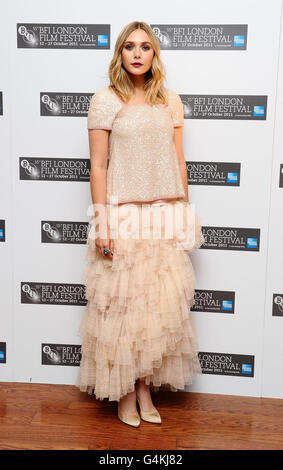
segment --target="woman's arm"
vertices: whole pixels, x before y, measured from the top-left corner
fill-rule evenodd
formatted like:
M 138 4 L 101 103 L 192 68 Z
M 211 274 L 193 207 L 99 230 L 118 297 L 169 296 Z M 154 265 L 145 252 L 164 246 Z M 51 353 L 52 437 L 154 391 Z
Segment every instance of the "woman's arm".
M 107 167 L 108 149 L 108 145 L 109 131 L 100 129 L 89 129 L 88 132 L 89 138 L 90 160 L 91 166 L 90 173 L 90 177 L 91 195 L 93 204 L 101 204 L 106 205 L 106 183 Z
M 188 187 L 187 170 L 186 163 L 183 151 L 183 128 L 184 127 L 180 126 L 178 127 L 174 127 L 174 140 L 177 153 L 178 157 L 179 166 L 183 184 L 185 193 L 184 201 L 189 203 L 188 192 Z
M 90 187 L 92 200 L 94 207 L 94 217 L 98 216 L 96 226 L 96 232 L 99 233 L 97 242 L 100 246 L 101 250 L 101 254 L 103 254 L 103 247 L 109 247 L 112 252 L 112 239 L 110 245 L 104 241 L 108 238 L 109 232 L 109 228 L 107 222 L 106 200 L 107 178 L 107 166 L 109 137 L 109 131 L 101 129 L 89 129 L 88 132 L 89 138 L 90 160 L 91 165 L 90 172 Z

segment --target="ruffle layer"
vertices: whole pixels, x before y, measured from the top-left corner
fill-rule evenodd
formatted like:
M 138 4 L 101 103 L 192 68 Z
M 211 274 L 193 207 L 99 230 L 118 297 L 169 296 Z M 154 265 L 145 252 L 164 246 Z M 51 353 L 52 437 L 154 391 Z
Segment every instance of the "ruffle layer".
M 95 241 L 89 236 L 87 255 L 88 262 L 83 277 L 86 288 L 86 297 L 88 301 L 79 329 L 79 334 L 82 339 L 82 356 L 77 386 L 84 392 L 93 393 L 101 400 L 107 398 L 111 401 L 119 401 L 121 397 L 134 390 L 136 380 L 140 377 L 146 377 L 145 381 L 155 392 L 161 386 L 172 391 L 182 390 L 193 381 L 195 374 L 202 374 L 198 358 L 197 334 L 190 311 L 194 301 L 195 277 L 193 268 L 188 252 L 205 242 L 198 224 L 194 247 L 189 250 L 181 249 L 176 236 L 172 239 L 115 239 L 113 259 L 102 257 L 95 247 Z M 119 216 L 119 226 L 122 220 Z

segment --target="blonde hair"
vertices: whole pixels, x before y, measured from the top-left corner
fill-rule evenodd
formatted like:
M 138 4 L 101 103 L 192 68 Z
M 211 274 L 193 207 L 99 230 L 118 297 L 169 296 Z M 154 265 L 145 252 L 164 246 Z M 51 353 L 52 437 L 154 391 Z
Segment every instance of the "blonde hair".
M 110 63 L 108 72 L 110 83 L 109 87 L 114 91 L 123 102 L 128 102 L 134 90 L 134 86 L 127 71 L 123 66 L 122 59 L 122 51 L 124 44 L 131 32 L 137 29 L 142 29 L 147 33 L 150 38 L 154 52 L 151 68 L 145 73 L 145 85 L 144 83 L 145 99 L 146 103 L 152 105 L 157 103 L 161 103 L 168 105 L 167 95 L 163 84 L 165 79 L 165 68 L 160 58 L 160 47 L 159 42 L 151 27 L 147 23 L 143 22 L 134 21 L 125 26 L 120 33 L 116 41 L 113 58 Z

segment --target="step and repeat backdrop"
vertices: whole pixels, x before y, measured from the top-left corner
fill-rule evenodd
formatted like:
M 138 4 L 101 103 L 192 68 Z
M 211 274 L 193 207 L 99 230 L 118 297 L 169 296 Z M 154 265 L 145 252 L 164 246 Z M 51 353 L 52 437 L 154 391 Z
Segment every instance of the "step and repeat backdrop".
M 282 0 L 240 0 L 236 3 L 224 0 L 195 2 L 179 1 L 174 7 L 159 0 L 134 5 L 128 0 L 120 4 L 111 0 L 104 4 L 87 0 L 78 3 L 73 0 L 43 2 L 18 0 L 6 5 L 1 17 L 0 129 L 1 133 L 0 212 L 1 304 L 0 325 L 0 381 L 26 382 L 76 385 L 81 354 L 78 330 L 86 303 L 82 277 L 86 262 L 86 246 L 91 200 L 89 180 L 90 168 L 87 126 L 87 116 L 90 98 L 98 90 L 108 85 L 108 69 L 117 36 L 124 26 L 134 20 L 145 21 L 151 26 L 160 42 L 161 54 L 167 73 L 165 85 L 179 93 L 183 103 L 185 119 L 183 139 L 187 168 L 190 201 L 194 204 L 203 228 L 206 243 L 191 255 L 197 279 L 193 315 L 199 338 L 199 356 L 203 372 L 187 390 L 196 392 L 283 398 L 283 284 L 282 280 L 283 246 L 282 204 L 283 200 L 283 52 Z

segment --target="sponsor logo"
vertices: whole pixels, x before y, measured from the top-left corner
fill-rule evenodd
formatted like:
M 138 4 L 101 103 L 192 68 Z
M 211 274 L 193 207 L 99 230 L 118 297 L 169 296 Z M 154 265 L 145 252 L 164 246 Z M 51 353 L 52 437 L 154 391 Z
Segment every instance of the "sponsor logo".
M 199 352 L 198 355 L 202 370 L 202 373 L 207 374 L 221 375 L 236 376 L 247 376 L 254 377 L 254 368 L 255 356 L 251 355 L 246 355 L 225 353 L 207 352 Z
M 0 342 L 0 363 L 6 363 L 6 342 Z
M 78 182 L 85 181 L 89 182 L 90 178 L 90 159 L 68 158 L 51 158 L 47 157 L 43 158 L 29 157 L 19 157 L 19 170 L 20 180 L 53 181 Z
M 41 346 L 41 361 L 42 365 L 49 365 L 72 366 L 79 366 L 81 359 L 81 345 L 65 344 L 59 344 L 43 343 Z
M 184 119 L 211 119 L 234 120 L 266 120 L 267 114 L 267 96 L 253 95 L 194 95 L 180 94 L 184 110 Z
M 152 24 L 150 25 L 159 41 L 161 49 L 170 50 L 195 50 L 199 51 L 203 50 L 207 51 L 211 50 L 224 50 L 228 51 L 233 50 L 247 50 L 247 34 L 248 24 L 242 24 L 234 25 L 226 24 Z
M 204 290 L 199 289 L 195 289 L 194 300 L 195 303 L 191 309 L 192 311 L 205 312 L 221 313 L 230 314 L 234 314 L 235 302 L 235 292 L 231 291 Z
M 30 23 L 17 23 L 17 48 L 60 49 L 110 49 L 110 24 L 82 24 Z
M 188 184 L 198 185 L 227 186 L 240 186 L 240 174 L 241 164 L 232 162 L 227 163 L 225 162 L 190 161 L 186 163 L 187 168 Z
M 260 229 L 256 228 L 222 227 L 202 226 L 202 231 L 205 239 L 205 243 L 201 247 L 200 249 L 234 250 L 243 251 L 259 251 L 260 245 Z
M 272 312 L 272 316 L 283 316 L 283 294 L 273 294 L 273 299 Z
M 5 242 L 5 221 L 4 219 L 0 219 L 0 242 Z
M 86 305 L 85 290 L 85 286 L 81 284 L 52 283 L 42 282 L 21 282 L 21 304 L 26 304 L 58 305 L 73 305 L 82 306 Z

